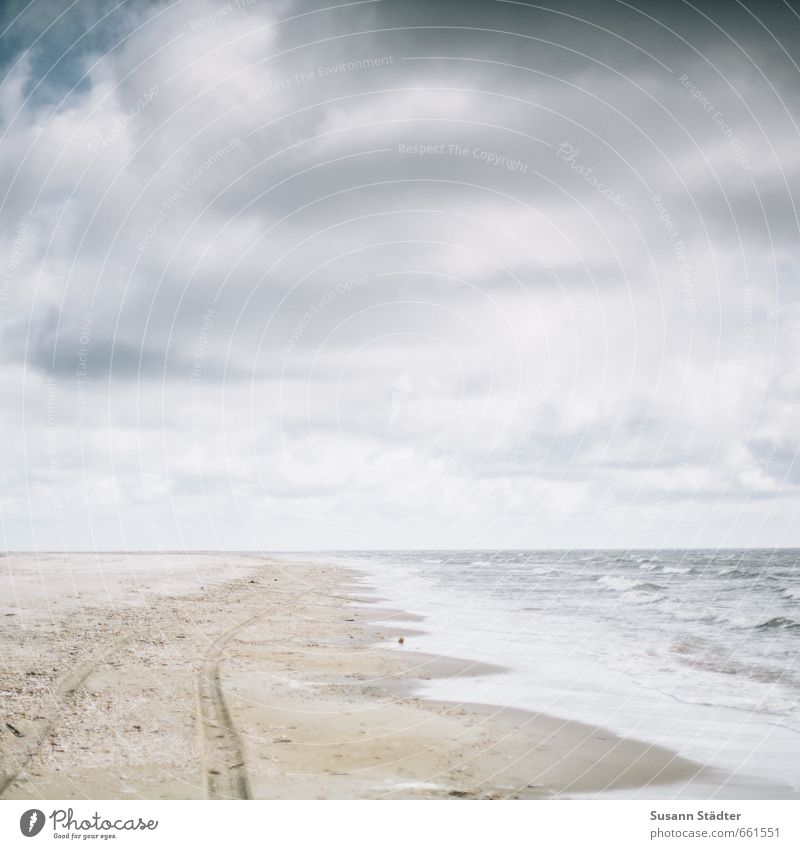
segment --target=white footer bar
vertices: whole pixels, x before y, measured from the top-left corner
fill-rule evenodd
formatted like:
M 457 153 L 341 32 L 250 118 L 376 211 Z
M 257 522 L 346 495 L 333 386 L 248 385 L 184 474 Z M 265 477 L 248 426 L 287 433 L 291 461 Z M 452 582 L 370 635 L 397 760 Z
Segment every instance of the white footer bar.
M 759 847 L 779 849 L 800 847 L 800 801 L 677 802 L 673 801 L 355 801 L 245 801 L 73 801 L 0 801 L 0 847 L 78 844 L 153 847 L 285 847 L 343 846 L 347 849 L 426 849 L 430 847 L 537 849 L 613 847 L 619 849 L 650 847 Z

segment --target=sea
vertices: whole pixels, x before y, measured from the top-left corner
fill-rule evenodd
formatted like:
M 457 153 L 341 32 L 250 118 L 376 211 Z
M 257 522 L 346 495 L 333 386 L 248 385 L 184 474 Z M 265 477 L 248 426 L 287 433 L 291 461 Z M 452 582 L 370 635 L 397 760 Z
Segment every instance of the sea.
M 800 797 L 800 550 L 492 551 L 360 551 L 325 553 L 326 558 L 356 569 L 394 627 L 407 625 L 409 635 L 402 648 L 496 664 L 507 670 L 490 675 L 421 681 L 421 693 L 431 698 L 514 707 L 601 726 L 622 735 L 661 745 L 719 772 L 705 787 L 697 782 L 668 790 L 669 797 L 739 798 L 743 795 L 770 797 Z M 664 797 L 665 788 L 643 788 L 638 795 Z M 397 609 L 423 618 L 405 623 Z

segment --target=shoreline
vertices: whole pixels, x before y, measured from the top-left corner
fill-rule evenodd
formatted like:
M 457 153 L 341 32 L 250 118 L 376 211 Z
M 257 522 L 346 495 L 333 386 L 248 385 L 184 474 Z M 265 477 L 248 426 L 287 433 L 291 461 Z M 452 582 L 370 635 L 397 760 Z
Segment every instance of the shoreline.
M 418 695 L 419 683 L 427 679 L 486 675 L 499 670 L 472 660 L 434 657 L 413 651 L 415 616 L 376 607 L 356 570 L 330 564 L 250 555 L 93 555 L 97 570 L 82 555 L 6 556 L 11 601 L 0 615 L 7 666 L 2 672 L 3 726 L 0 754 L 0 799 L 250 798 L 564 798 L 658 787 L 666 798 L 693 782 L 722 785 L 724 777 L 667 749 L 616 735 L 600 727 L 504 707 L 428 700 Z M 98 572 L 108 592 L 98 605 L 95 597 Z

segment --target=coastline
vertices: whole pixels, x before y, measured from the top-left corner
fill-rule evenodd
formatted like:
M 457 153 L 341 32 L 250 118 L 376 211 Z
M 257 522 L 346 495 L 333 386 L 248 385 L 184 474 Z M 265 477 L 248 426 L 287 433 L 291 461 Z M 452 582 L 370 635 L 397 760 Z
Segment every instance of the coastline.
M 7 603 L 0 616 L 3 650 L 8 660 L 2 672 L 3 725 L 0 763 L 1 799 L 252 798 L 555 798 L 630 791 L 656 785 L 669 798 L 674 788 L 695 781 L 720 783 L 720 777 L 664 748 L 616 735 L 600 727 L 512 709 L 429 700 L 418 696 L 418 684 L 425 679 L 488 675 L 494 670 L 471 660 L 433 657 L 413 651 L 415 628 L 391 623 L 414 620 L 408 613 L 377 608 L 356 571 L 332 564 L 233 554 L 8 555 L 4 559 Z M 96 598 L 97 574 L 102 574 L 103 598 Z

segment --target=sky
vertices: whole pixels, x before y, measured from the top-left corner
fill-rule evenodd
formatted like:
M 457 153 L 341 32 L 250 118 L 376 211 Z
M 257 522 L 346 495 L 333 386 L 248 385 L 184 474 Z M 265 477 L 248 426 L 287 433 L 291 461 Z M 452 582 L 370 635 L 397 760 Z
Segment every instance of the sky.
M 2 4 L 0 35 L 0 549 L 235 549 L 248 550 L 800 546 L 800 255 L 800 6 L 793 2 L 423 2 L 396 0 L 349 2 L 31 0 Z

